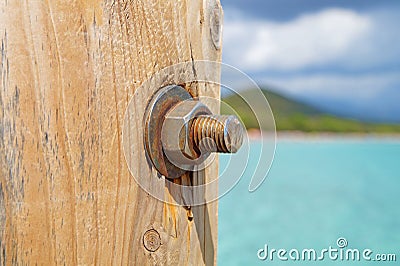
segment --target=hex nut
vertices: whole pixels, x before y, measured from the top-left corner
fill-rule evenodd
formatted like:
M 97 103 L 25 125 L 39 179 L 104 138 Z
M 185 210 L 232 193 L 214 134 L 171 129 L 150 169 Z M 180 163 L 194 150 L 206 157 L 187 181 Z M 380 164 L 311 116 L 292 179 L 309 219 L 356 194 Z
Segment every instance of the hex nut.
M 198 101 L 192 100 L 188 100 L 177 104 L 167 113 L 162 130 L 162 142 L 165 153 L 175 162 L 185 163 L 185 158 L 189 159 L 196 159 L 200 156 L 195 150 L 193 146 L 193 141 L 190 139 L 192 123 L 194 119 L 202 115 L 207 115 L 212 113 L 205 105 Z

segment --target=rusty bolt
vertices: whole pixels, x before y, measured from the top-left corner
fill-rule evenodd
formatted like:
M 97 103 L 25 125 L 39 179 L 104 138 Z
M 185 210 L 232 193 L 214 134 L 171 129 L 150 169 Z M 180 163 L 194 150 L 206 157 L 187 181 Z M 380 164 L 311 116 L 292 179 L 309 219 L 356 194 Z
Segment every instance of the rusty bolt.
M 164 151 L 169 160 L 175 165 L 186 170 L 192 170 L 194 166 L 200 166 L 207 159 L 211 152 L 232 153 L 237 152 L 241 145 L 243 140 L 244 129 L 236 116 L 228 115 L 212 115 L 208 108 L 198 100 L 188 100 L 178 104 L 167 113 L 162 130 L 162 142 Z
M 243 140 L 244 128 L 236 116 L 230 115 L 203 115 L 195 118 L 192 129 L 194 142 L 197 149 L 211 152 L 214 151 L 224 153 L 236 153 L 242 145 Z
M 236 116 L 212 115 L 210 110 L 202 103 L 192 97 L 182 86 L 171 85 L 162 88 L 157 92 L 148 105 L 145 118 L 145 147 L 148 155 L 158 172 L 168 178 L 177 178 L 183 175 L 187 171 L 192 171 L 202 165 L 212 152 L 236 153 L 242 144 L 244 131 L 243 127 Z

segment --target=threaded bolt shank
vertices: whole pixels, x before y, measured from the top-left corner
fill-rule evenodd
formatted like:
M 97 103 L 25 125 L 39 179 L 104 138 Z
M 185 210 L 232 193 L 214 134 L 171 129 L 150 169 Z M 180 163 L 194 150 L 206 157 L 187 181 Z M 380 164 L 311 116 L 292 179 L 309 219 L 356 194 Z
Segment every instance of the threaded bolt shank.
M 241 146 L 243 141 L 244 128 L 236 116 L 230 115 L 203 115 L 194 119 L 192 129 L 194 145 L 201 151 L 228 153 L 236 153 Z

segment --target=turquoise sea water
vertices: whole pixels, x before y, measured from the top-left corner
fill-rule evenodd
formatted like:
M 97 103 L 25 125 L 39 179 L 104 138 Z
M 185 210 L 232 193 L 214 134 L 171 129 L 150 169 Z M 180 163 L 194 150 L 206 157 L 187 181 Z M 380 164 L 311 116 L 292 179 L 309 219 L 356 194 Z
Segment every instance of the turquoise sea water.
M 266 180 L 259 189 L 252 193 L 247 190 L 251 176 L 244 176 L 233 190 L 219 200 L 218 265 L 400 265 L 400 140 L 352 140 L 294 141 L 286 141 L 278 142 L 274 163 Z M 341 237 L 346 239 L 348 245 L 342 250 L 353 249 L 369 249 L 373 251 L 371 258 L 378 254 L 396 254 L 396 262 L 359 261 L 353 262 L 339 259 L 333 260 L 326 253 L 323 261 L 292 261 L 286 253 L 287 261 L 281 261 L 275 256 L 272 262 L 269 257 L 265 260 L 258 259 L 257 252 L 267 244 L 269 249 L 284 249 L 288 252 L 292 249 L 314 249 L 318 252 L 330 246 L 339 250 L 336 240 Z M 223 166 L 227 157 L 222 156 L 220 160 Z M 250 157 L 250 164 L 256 163 L 255 158 Z M 257 147 L 257 141 L 250 144 Z

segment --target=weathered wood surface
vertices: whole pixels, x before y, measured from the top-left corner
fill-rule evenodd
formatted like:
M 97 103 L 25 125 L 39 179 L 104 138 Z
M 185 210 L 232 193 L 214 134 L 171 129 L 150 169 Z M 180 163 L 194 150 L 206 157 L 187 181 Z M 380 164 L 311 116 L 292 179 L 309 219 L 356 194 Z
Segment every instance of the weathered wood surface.
M 154 264 L 213 264 L 216 260 L 217 232 L 217 203 L 190 209 L 166 204 L 155 199 L 139 188 L 129 172 L 122 151 L 121 135 L 124 113 L 131 97 L 143 82 L 160 69 L 181 62 L 203 59 L 219 61 L 221 53 L 218 37 L 215 33 L 215 10 L 220 8 L 218 0 L 188 0 L 82 1 L 3 0 L 0 4 L 1 74 L 0 102 L 0 264 L 65 264 L 69 265 Z M 152 227 L 160 233 L 162 245 L 156 252 L 149 252 L 143 246 L 143 234 Z M 219 97 L 218 86 L 209 87 L 190 84 L 189 88 L 196 94 Z M 194 183 L 217 176 L 217 162 L 205 171 L 194 175 Z M 157 177 L 153 170 L 148 179 Z

